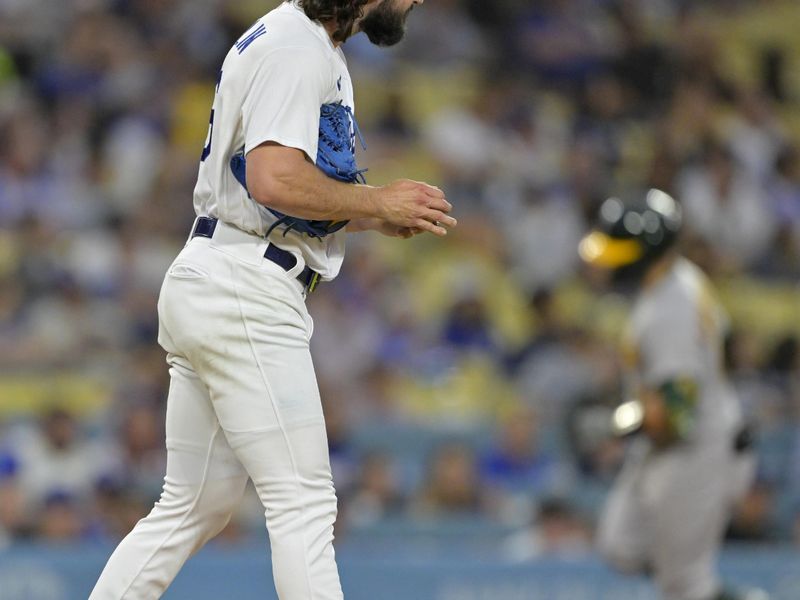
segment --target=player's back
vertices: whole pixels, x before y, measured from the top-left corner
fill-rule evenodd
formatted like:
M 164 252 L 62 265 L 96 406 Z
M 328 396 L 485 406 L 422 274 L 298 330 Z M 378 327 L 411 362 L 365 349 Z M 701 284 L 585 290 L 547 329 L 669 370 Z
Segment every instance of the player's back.
M 229 167 L 230 158 L 246 145 L 244 114 L 251 84 L 268 54 L 290 50 L 297 55 L 308 54 L 315 59 L 325 51 L 324 40 L 319 37 L 309 23 L 290 3 L 284 3 L 256 21 L 233 45 L 226 56 L 218 76 L 208 135 L 202 154 L 197 184 L 194 194 L 194 205 L 200 214 L 214 214 L 246 230 L 259 231 L 262 219 L 262 208 L 252 201 L 233 175 Z
M 640 294 L 631 318 L 631 335 L 638 351 L 637 370 L 640 379 L 645 386 L 655 386 L 674 378 L 691 378 L 698 384 L 700 397 L 692 438 L 696 440 L 711 440 L 729 437 L 739 426 L 741 419 L 741 408 L 724 372 L 724 338 L 727 325 L 727 316 L 716 298 L 711 284 L 704 273 L 694 263 L 679 257 L 662 278 Z

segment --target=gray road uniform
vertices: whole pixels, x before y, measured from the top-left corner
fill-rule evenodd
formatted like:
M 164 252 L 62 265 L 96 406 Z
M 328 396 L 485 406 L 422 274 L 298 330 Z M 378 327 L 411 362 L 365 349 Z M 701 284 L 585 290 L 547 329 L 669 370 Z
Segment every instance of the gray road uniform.
M 690 414 L 684 415 L 687 426 L 682 440 L 659 450 L 643 435 L 635 440 L 602 516 L 598 535 L 601 552 L 617 567 L 633 571 L 651 570 L 657 585 L 666 600 L 710 600 L 719 592 L 720 584 L 715 569 L 716 555 L 734 503 L 748 487 L 755 467 L 749 454 L 735 450 L 735 441 L 743 422 L 739 403 L 724 374 L 722 351 L 726 316 L 713 297 L 709 283 L 698 267 L 680 257 L 665 275 L 650 288 L 642 291 L 635 304 L 623 344 L 633 395 L 639 389 L 659 389 L 670 382 L 686 382 L 697 387 L 697 401 Z

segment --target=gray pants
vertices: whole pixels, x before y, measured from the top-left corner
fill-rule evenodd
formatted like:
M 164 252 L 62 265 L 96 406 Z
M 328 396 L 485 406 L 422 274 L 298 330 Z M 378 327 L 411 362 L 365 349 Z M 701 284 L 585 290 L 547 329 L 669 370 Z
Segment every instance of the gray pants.
M 634 449 L 610 495 L 600 522 L 598 537 L 599 550 L 606 560 L 618 569 L 629 572 L 651 570 L 656 584 L 665 600 L 710 600 L 720 591 L 720 584 L 716 569 L 716 558 L 732 508 L 751 483 L 755 468 L 754 458 L 749 454 L 735 454 L 727 439 L 679 446 L 662 452 L 650 453 L 643 447 Z

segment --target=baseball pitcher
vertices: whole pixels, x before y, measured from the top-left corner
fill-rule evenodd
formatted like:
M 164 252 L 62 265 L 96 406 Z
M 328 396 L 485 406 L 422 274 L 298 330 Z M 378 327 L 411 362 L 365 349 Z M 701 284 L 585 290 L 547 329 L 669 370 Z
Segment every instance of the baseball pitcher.
M 250 477 L 264 506 L 270 541 L 275 585 L 281 600 L 331 600 L 343 598 L 333 550 L 333 529 L 337 503 L 331 475 L 322 409 L 309 348 L 313 325 L 304 301 L 320 282 L 334 279 L 341 267 L 347 233 L 371 229 L 404 239 L 425 231 L 443 237 L 457 222 L 448 214 L 452 208 L 439 188 L 404 179 L 380 188 L 366 185 L 353 157 L 358 130 L 354 118 L 352 85 L 341 43 L 360 30 L 376 45 L 389 46 L 401 40 L 407 15 L 421 0 L 297 0 L 286 2 L 254 23 L 229 50 L 220 71 L 193 202 L 197 215 L 187 243 L 166 274 L 159 300 L 159 342 L 167 352 L 171 379 L 166 418 L 167 469 L 161 499 L 114 551 L 91 595 L 91 600 L 151 600 L 160 597 L 186 560 L 226 525 Z

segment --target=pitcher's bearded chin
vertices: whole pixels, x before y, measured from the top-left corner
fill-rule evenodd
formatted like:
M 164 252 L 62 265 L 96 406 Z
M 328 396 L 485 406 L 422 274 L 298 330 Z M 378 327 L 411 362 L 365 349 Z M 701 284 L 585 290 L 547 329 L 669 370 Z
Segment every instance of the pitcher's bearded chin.
M 392 46 L 400 42 L 404 38 L 406 20 L 414 5 L 404 12 L 397 10 L 394 6 L 394 0 L 382 0 L 380 4 L 371 11 L 361 22 L 359 27 L 373 44 L 385 47 Z

